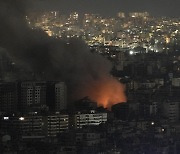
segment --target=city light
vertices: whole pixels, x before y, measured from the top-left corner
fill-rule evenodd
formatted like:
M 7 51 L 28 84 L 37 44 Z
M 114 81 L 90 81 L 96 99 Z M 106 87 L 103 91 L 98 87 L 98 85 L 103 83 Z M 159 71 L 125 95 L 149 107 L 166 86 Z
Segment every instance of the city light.
M 152 122 L 151 121 L 151 125 L 154 125 L 156 123 Z
M 20 117 L 19 120 L 22 121 L 26 119 L 24 117 Z
M 3 117 L 4 120 L 9 120 L 9 117 Z
M 131 55 L 135 54 L 133 53 L 135 52 L 131 50 L 129 53 Z

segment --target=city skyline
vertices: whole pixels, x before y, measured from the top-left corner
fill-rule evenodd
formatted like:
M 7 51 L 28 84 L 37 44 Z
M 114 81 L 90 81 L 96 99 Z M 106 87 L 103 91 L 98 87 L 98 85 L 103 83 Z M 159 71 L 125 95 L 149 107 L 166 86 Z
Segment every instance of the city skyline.
M 68 13 L 76 11 L 80 13 L 80 14 L 89 13 L 96 13 L 101 14 L 107 16 L 111 16 L 116 14 L 116 13 L 121 11 L 126 13 L 131 12 L 140 12 L 145 11 L 149 12 L 154 16 L 164 16 L 175 17 L 179 17 L 180 13 L 179 7 L 177 6 L 180 6 L 180 1 L 176 0 L 171 1 L 169 0 L 161 0 L 157 1 L 153 0 L 154 1 L 146 0 L 133 1 L 129 0 L 122 0 L 116 1 L 114 0 L 110 2 L 111 1 L 105 0 L 92 1 L 84 0 L 80 0 L 76 1 L 76 3 L 72 0 L 67 0 L 69 1 L 63 0 L 58 1 L 56 0 L 51 1 L 47 0 L 39 0 L 37 1 L 32 3 L 31 7 L 27 6 L 31 9 L 36 10 L 57 10 L 63 13 Z M 28 1 L 31 2 L 31 0 Z

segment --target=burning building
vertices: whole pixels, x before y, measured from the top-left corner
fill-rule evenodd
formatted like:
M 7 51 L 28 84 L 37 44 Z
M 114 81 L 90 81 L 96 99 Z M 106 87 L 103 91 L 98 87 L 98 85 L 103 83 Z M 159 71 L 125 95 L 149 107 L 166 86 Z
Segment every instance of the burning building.
M 68 42 L 56 38 L 50 37 L 43 31 L 38 29 L 34 30 L 29 28 L 25 18 L 26 16 L 26 6 L 25 1 L 15 0 L 0 0 L 0 46 L 4 48 L 8 51 L 8 55 L 13 58 L 18 68 L 22 68 L 19 75 L 17 75 L 19 80 L 24 78 L 28 79 L 35 76 L 44 80 L 56 80 L 66 82 L 68 91 L 68 96 L 72 101 L 88 96 L 93 100 L 97 101 L 101 105 L 108 107 L 116 103 L 122 102 L 126 102 L 126 97 L 124 93 L 124 86 L 117 80 L 110 76 L 110 72 L 112 67 L 110 62 L 101 56 L 97 54 L 90 52 L 88 47 L 83 41 L 75 39 L 68 40 Z M 26 75 L 27 71 L 32 72 L 33 76 Z

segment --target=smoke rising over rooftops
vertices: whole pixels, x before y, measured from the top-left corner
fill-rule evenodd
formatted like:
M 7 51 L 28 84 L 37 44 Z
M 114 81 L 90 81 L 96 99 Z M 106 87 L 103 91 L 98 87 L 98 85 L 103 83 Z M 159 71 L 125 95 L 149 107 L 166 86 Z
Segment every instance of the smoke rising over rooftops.
M 49 37 L 46 33 L 41 30 L 33 30 L 29 28 L 27 24 L 25 19 L 26 13 L 26 5 L 25 1 L 19 0 L 0 0 L 0 46 L 7 49 L 9 55 L 14 59 L 18 66 L 27 71 L 32 72 L 41 76 L 46 80 L 56 80 L 65 81 L 67 85 L 70 92 L 70 96 L 75 99 L 79 99 L 85 96 L 88 96 L 96 101 L 104 94 L 108 95 L 108 93 L 103 93 L 98 84 L 103 85 L 107 84 L 106 88 L 113 90 L 120 97 L 114 101 L 122 102 L 126 101 L 122 86 L 121 84 L 109 75 L 111 68 L 110 62 L 99 55 L 91 53 L 88 48 L 83 41 L 75 39 L 71 39 L 68 43 L 62 40 Z M 108 101 L 105 106 L 102 98 L 99 103 L 104 106 L 109 107 L 108 102 L 111 103 L 112 94 L 108 97 Z M 23 74 L 18 77 L 25 76 L 25 74 Z M 108 83 L 110 80 L 113 84 Z M 112 85 L 116 84 L 116 88 Z M 105 86 L 100 86 L 103 88 Z

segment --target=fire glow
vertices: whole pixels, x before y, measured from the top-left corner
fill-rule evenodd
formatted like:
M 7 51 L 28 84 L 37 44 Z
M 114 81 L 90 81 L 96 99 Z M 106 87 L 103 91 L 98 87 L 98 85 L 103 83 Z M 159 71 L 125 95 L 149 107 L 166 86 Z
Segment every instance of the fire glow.
M 110 76 L 109 72 L 111 72 L 112 68 L 112 63 L 105 58 L 98 54 L 92 53 L 87 45 L 80 39 L 73 38 L 68 40 L 68 42 L 59 38 L 53 38 L 49 37 L 46 33 L 42 31 L 37 29 L 33 29 L 29 28 L 25 19 L 26 15 L 26 5 L 21 1 L 4 1 L 0 1 L 0 22 L 1 20 L 0 29 L 0 46 L 7 50 L 8 56 L 16 63 L 16 67 L 20 70 L 26 70 L 16 72 L 15 76 L 12 80 L 33 80 L 37 76 L 38 79 L 50 81 L 64 81 L 67 85 L 69 102 L 72 103 L 76 100 L 81 99 L 87 96 L 93 101 L 97 102 L 98 106 L 102 106 L 110 109 L 111 106 L 117 103 L 126 102 L 125 90 L 125 86 L 121 84 L 118 80 Z M 3 78 L 5 80 L 10 78 L 5 74 Z
M 83 93 L 84 96 L 89 96 L 90 99 L 97 102 L 98 104 L 98 106 L 102 106 L 105 108 L 106 108 L 110 109 L 112 105 L 114 105 L 118 103 L 122 103 L 127 101 L 125 93 L 125 85 L 121 84 L 119 81 L 114 78 L 110 77 L 95 81 L 93 81 L 86 87 L 84 92 Z

